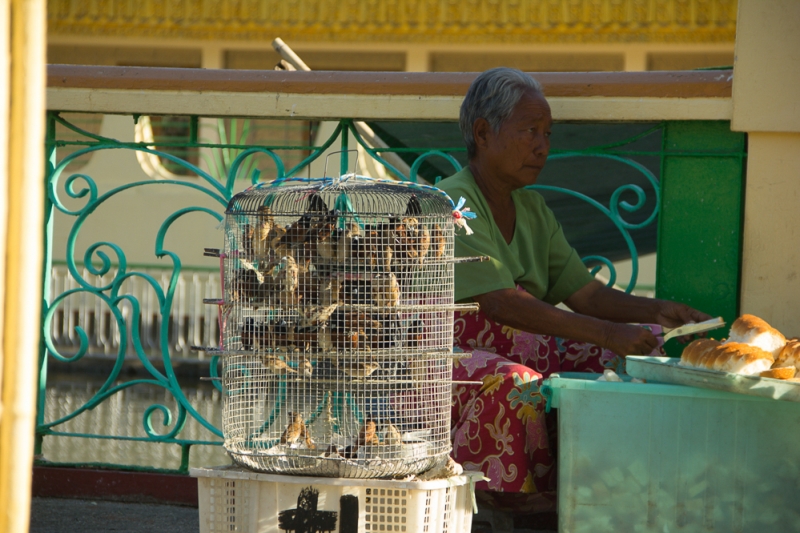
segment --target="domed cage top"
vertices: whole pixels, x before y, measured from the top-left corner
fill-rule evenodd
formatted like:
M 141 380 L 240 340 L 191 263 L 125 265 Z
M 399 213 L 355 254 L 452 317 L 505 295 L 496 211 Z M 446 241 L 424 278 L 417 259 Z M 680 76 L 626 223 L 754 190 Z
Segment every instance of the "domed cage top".
M 224 252 L 222 258 L 224 300 L 221 306 L 224 403 L 223 416 L 224 446 L 237 463 L 264 472 L 364 478 L 392 477 L 420 473 L 446 461 L 451 447 L 449 437 L 453 347 L 453 270 L 454 204 L 440 189 L 412 184 L 371 180 L 350 175 L 342 179 L 260 184 L 233 197 L 226 212 Z

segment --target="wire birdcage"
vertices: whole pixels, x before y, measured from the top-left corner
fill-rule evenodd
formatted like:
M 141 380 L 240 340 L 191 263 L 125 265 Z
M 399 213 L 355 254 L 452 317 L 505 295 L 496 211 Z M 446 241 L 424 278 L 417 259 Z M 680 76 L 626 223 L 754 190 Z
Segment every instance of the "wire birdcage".
M 238 464 L 262 472 L 360 478 L 383 478 L 420 473 L 447 461 L 450 450 L 450 415 L 452 376 L 454 291 L 453 270 L 454 205 L 448 196 L 438 189 L 413 184 L 380 181 L 349 175 L 339 179 L 289 180 L 257 185 L 233 197 L 226 212 L 225 243 L 222 265 L 224 299 L 221 306 L 222 338 L 223 428 L 225 448 Z

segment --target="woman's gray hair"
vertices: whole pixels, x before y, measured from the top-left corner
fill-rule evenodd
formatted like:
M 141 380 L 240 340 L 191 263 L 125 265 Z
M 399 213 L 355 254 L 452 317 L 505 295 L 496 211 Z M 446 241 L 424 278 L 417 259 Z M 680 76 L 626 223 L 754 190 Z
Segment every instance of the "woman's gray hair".
M 524 93 L 531 92 L 543 96 L 541 85 L 532 77 L 517 69 L 502 67 L 498 67 L 483 72 L 475 79 L 469 88 L 460 109 L 459 125 L 467 148 L 468 157 L 472 158 L 476 151 L 476 145 L 473 133 L 473 125 L 477 119 L 484 118 L 496 133 L 504 122 L 508 118 Z

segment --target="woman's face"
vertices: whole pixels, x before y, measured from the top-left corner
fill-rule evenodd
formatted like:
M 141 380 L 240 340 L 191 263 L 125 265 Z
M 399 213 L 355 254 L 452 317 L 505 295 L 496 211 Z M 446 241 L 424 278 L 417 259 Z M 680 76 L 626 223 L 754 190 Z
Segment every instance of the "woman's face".
M 525 93 L 515 107 L 511 115 L 501 126 L 496 134 L 489 127 L 486 136 L 486 149 L 484 153 L 497 176 L 515 188 L 535 184 L 549 153 L 552 122 L 550 107 L 543 96 L 530 93 Z

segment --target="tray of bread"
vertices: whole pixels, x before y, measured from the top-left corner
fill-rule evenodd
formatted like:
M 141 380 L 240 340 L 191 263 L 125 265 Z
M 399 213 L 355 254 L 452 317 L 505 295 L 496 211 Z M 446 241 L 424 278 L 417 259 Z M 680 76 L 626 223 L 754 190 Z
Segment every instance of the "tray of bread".
M 752 315 L 744 315 L 732 323 L 728 340 L 698 339 L 687 345 L 680 359 L 665 357 L 627 356 L 626 372 L 633 377 L 646 380 L 700 387 L 782 400 L 800 402 L 800 339 L 786 339 L 783 334 L 759 318 Z

